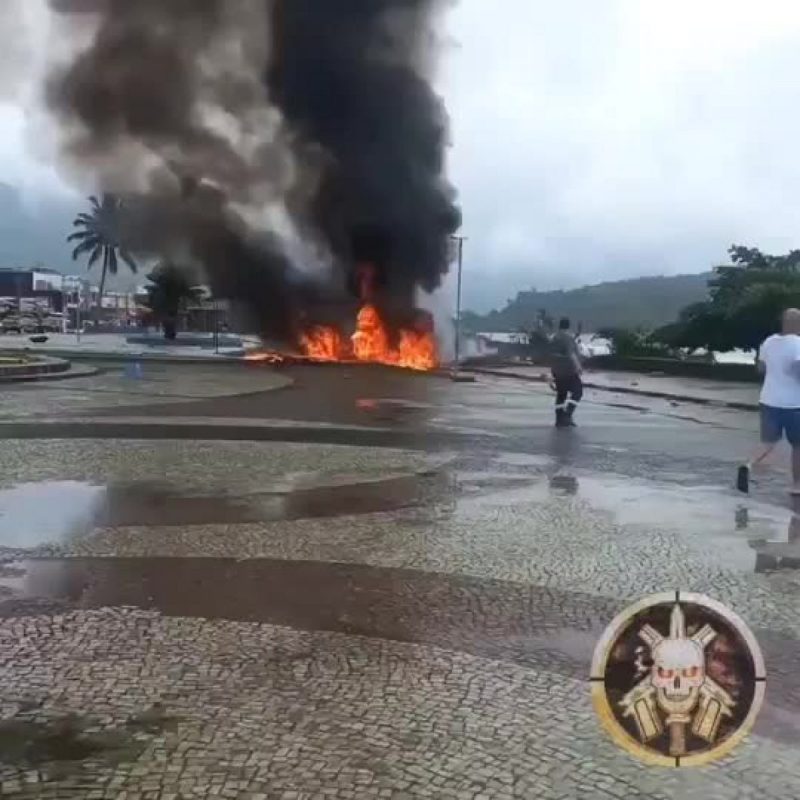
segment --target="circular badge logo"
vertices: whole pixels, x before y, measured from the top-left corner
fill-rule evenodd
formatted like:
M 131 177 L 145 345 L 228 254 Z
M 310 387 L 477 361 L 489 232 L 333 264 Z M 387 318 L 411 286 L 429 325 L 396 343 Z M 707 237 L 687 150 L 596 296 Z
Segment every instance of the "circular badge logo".
M 609 624 L 595 649 L 590 676 L 594 708 L 604 728 L 620 746 L 646 763 L 679 767 L 705 764 L 727 755 L 750 731 L 763 701 L 766 677 L 762 653 L 752 633 L 737 615 L 718 602 L 698 593 L 672 592 L 648 596 L 623 611 Z

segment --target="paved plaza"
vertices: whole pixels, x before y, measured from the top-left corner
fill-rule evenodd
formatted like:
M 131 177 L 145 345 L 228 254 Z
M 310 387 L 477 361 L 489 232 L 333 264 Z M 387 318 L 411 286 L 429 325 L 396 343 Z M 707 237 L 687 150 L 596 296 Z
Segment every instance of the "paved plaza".
M 96 377 L 5 388 L 0 423 L 0 796 L 14 798 L 168 799 L 463 798 L 470 800 L 598 798 L 782 798 L 800 797 L 800 683 L 795 674 L 800 655 L 800 530 L 788 497 L 784 453 L 761 475 L 747 499 L 731 489 L 733 471 L 755 442 L 757 419 L 753 413 L 589 392 L 575 431 L 554 431 L 548 387 L 486 376 L 470 383 L 376 368 L 309 366 L 281 370 L 227 365 L 146 365 L 139 380 L 106 363 Z M 590 702 L 589 667 L 596 640 L 615 613 L 645 594 L 674 589 L 703 592 L 732 607 L 755 630 L 769 672 L 766 702 L 752 736 L 727 759 L 701 769 L 650 768 L 630 758 L 601 731 Z

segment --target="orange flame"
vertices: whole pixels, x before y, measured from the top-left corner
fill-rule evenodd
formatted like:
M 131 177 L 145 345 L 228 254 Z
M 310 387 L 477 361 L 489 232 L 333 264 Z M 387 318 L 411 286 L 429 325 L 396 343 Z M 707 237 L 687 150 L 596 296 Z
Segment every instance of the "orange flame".
M 398 353 L 398 366 L 420 370 L 431 370 L 437 368 L 439 361 L 435 337 L 431 333 L 411 330 L 401 330 L 400 335 Z
M 360 310 L 356 319 L 356 330 L 348 343 L 339 330 L 333 326 L 317 325 L 310 327 L 299 336 L 300 349 L 307 358 L 318 361 L 355 361 L 377 363 L 425 371 L 435 369 L 439 363 L 436 341 L 432 330 L 402 329 L 398 332 L 397 348 L 390 346 L 391 337 L 377 308 L 371 304 L 366 304 Z
M 373 265 L 366 263 L 358 266 L 357 276 L 361 298 L 363 304 L 356 317 L 355 331 L 349 342 L 337 327 L 326 325 L 311 325 L 298 336 L 299 348 L 304 357 L 314 361 L 337 362 L 354 361 L 376 363 L 424 371 L 435 369 L 440 362 L 431 320 L 423 325 L 421 318 L 413 328 L 405 328 L 397 331 L 396 346 L 392 346 L 393 339 L 378 309 L 371 301 L 374 292 L 375 270 Z M 280 353 L 262 351 L 246 356 L 247 360 L 271 363 L 281 363 L 286 360 Z
M 331 326 L 316 325 L 309 329 L 300 336 L 300 343 L 303 353 L 310 358 L 321 361 L 335 361 L 342 360 L 345 350 L 344 340 L 340 332 L 335 328 Z
M 353 352 L 356 359 L 362 361 L 370 361 L 382 363 L 392 363 L 392 352 L 389 346 L 389 337 L 382 320 L 376 308 L 369 304 L 362 307 L 357 316 L 356 323 L 356 330 L 352 337 Z
M 248 362 L 257 363 L 282 364 L 286 359 L 282 354 L 272 351 L 257 351 L 249 353 L 244 356 L 244 360 Z

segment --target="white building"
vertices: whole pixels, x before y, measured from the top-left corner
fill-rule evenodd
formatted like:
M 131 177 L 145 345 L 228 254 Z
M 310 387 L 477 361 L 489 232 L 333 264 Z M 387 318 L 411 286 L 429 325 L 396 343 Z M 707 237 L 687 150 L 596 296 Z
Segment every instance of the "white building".
M 43 268 L 34 268 L 31 272 L 31 278 L 32 288 L 34 292 L 62 292 L 64 289 L 64 275 L 54 270 Z

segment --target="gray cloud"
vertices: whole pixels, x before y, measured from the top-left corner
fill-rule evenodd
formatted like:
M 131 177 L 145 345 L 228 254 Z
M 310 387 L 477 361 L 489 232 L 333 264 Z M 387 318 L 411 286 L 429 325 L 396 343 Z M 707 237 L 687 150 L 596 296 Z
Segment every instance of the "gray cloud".
M 616 0 L 594 3 L 583 0 L 460 0 L 445 18 L 448 44 L 441 59 L 439 86 L 452 116 L 451 176 L 460 193 L 467 242 L 464 291 L 468 305 L 485 309 L 527 287 L 551 288 L 643 274 L 701 271 L 725 257 L 726 247 L 736 240 L 778 252 L 800 244 L 800 159 L 794 158 L 800 135 L 800 52 L 795 45 L 800 33 L 800 4 L 786 0 L 673 0 L 669 3 Z M 19 174 L 21 135 L 14 142 L 0 129 L 0 167 L 15 178 Z
M 33 58 L 34 39 L 31 34 L 29 17 L 25 10 L 24 0 L 4 0 L 0 5 L 0 28 L 3 38 L 3 50 L 0 71 L 0 102 L 18 102 L 26 71 Z
M 459 42 L 446 61 L 441 85 L 453 116 L 452 174 L 463 200 L 465 231 L 470 237 L 464 288 L 468 305 L 486 308 L 527 287 L 552 288 L 644 274 L 701 271 L 724 259 L 727 246 L 736 240 L 778 251 L 800 244 L 800 212 L 793 198 L 800 193 L 800 165 L 794 155 L 800 132 L 800 88 L 795 79 L 800 63 L 796 45 L 800 13 L 795 3 L 770 0 L 760 3 L 680 0 L 669 4 L 638 3 L 632 0 L 592 3 L 570 0 L 557 4 L 504 0 L 500 16 L 492 0 L 463 0 L 450 20 L 451 36 Z

